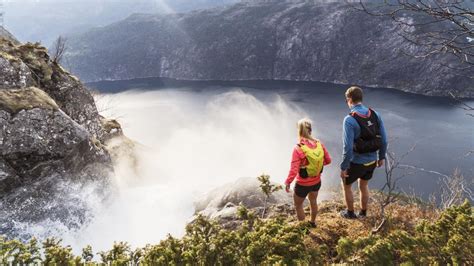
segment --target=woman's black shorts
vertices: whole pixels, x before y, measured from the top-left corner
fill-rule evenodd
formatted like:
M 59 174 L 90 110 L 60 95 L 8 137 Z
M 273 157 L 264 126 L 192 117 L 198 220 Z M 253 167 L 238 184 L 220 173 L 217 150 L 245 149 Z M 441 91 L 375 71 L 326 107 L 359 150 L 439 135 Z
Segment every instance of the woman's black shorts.
M 318 183 L 318 184 L 310 186 L 305 186 L 299 185 L 297 182 L 295 185 L 294 191 L 297 196 L 302 198 L 306 198 L 307 195 L 311 192 L 316 192 L 320 190 L 321 186 L 321 182 Z

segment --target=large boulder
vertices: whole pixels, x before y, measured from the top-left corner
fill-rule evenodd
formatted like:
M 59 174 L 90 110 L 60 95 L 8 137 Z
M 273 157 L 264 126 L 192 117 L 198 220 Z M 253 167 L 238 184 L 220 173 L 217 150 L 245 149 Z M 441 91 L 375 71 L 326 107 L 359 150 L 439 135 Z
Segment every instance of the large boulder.
M 241 178 L 233 183 L 226 184 L 211 191 L 203 197 L 195 202 L 195 209 L 196 215 L 202 215 L 206 217 L 217 221 L 225 227 L 233 228 L 238 222 L 238 209 L 241 205 L 252 211 L 260 216 L 264 213 L 264 217 L 274 217 L 282 214 L 286 215 L 294 213 L 292 194 L 287 193 L 282 190 L 276 191 L 267 199 L 265 195 L 260 188 L 260 184 L 256 178 Z
M 81 187 L 89 185 L 93 183 L 102 190 L 107 189 L 108 176 L 113 172 L 112 163 L 110 156 L 102 144 L 85 128 L 66 115 L 46 93 L 38 88 L 31 87 L 23 89 L 0 90 L 0 190 L 0 234 L 10 233 L 12 223 L 40 222 L 46 219 L 63 221 L 69 226 L 79 226 L 85 219 L 86 203 L 74 199 L 74 204 L 68 208 L 63 207 L 69 203 L 68 198 L 77 196 L 69 190 L 75 186 L 79 193 Z
M 255 178 L 240 178 L 234 182 L 224 185 L 213 190 L 208 193 L 203 197 L 195 202 L 195 208 L 196 212 L 200 212 L 206 209 L 220 209 L 229 203 L 236 205 L 242 204 L 248 208 L 254 208 L 261 207 L 265 204 L 266 197 L 261 190 L 259 181 Z M 279 190 L 271 195 L 267 202 L 269 204 L 279 204 L 292 203 L 292 195 L 287 193 L 282 190 Z

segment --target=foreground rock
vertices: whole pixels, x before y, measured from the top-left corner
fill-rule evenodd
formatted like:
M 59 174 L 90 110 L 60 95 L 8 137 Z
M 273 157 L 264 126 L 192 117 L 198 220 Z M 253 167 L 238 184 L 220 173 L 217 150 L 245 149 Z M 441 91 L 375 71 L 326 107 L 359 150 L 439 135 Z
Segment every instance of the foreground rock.
M 203 198 L 195 202 L 195 211 L 198 216 L 199 214 L 211 219 L 216 220 L 226 227 L 233 227 L 239 220 L 237 216 L 238 207 L 241 205 L 253 211 L 258 215 L 261 216 L 263 212 L 265 204 L 267 205 L 267 209 L 264 216 L 268 218 L 283 214 L 288 215 L 294 213 L 292 194 L 287 193 L 281 190 L 274 193 L 269 197 L 266 203 L 266 196 L 262 192 L 259 186 L 260 184 L 256 178 L 241 178 L 237 181 L 215 189 L 206 194 Z
M 442 56 L 422 59 L 406 55 L 421 53 L 420 48 L 405 41 L 402 35 L 403 31 L 413 31 L 417 29 L 397 27 L 390 18 L 376 17 L 358 11 L 344 3 L 316 1 L 252 1 L 261 3 L 241 3 L 230 7 L 199 11 L 186 14 L 162 15 L 136 14 L 120 22 L 69 38 L 70 51 L 67 57 L 75 74 L 87 81 L 122 80 L 137 78 L 158 77 L 191 80 L 279 80 L 314 81 L 394 88 L 427 95 L 448 95 L 449 91 L 459 91 L 459 96 L 474 97 L 474 84 L 470 78 L 460 75 L 459 70 L 442 67 L 453 63 L 450 58 Z
M 37 44 L 21 44 L 7 36 L 0 40 L 0 235 L 5 234 L 9 236 L 17 235 L 21 232 L 28 238 L 28 230 L 42 223 L 58 223 L 68 228 L 77 228 L 87 221 L 93 204 L 105 199 L 109 193 L 109 177 L 113 171 L 112 160 L 104 145 L 107 140 L 121 132 L 120 125 L 99 115 L 92 95 L 79 80 L 62 69 L 60 65 L 51 60 L 45 48 Z M 43 224 L 42 229 L 48 229 L 48 225 Z

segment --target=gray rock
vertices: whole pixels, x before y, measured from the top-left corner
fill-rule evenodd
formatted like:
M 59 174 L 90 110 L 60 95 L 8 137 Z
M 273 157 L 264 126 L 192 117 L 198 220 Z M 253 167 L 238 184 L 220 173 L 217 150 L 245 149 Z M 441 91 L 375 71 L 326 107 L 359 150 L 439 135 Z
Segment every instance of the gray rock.
M 3 158 L 0 158 L 0 198 L 4 195 L 11 191 L 15 188 L 19 187 L 22 185 L 21 180 L 19 177 Z
M 5 92 L 0 92 L 0 119 L 1 123 L 0 132 L 0 201 L 0 234 L 11 235 L 15 233 L 13 226 L 19 223 L 40 222 L 46 220 L 61 222 L 70 227 L 77 227 L 85 221 L 87 217 L 88 207 L 85 199 L 77 196 L 80 192 L 80 187 L 91 185 L 100 190 L 103 196 L 107 195 L 109 175 L 113 172 L 110 155 L 100 143 L 95 140 L 93 135 L 59 109 L 42 106 L 30 106 L 17 112 L 12 112 L 13 108 L 5 108 Z M 41 90 L 34 88 L 8 91 L 17 94 L 18 98 L 27 99 L 33 95 L 30 91 Z M 31 103 L 37 103 L 38 99 L 29 98 Z M 50 98 L 42 99 L 47 102 L 54 101 Z M 72 188 L 76 188 L 72 194 Z
M 29 86 L 33 86 L 35 84 L 31 73 L 26 64 L 24 64 L 21 60 L 17 60 L 13 59 L 6 54 L 0 53 L 0 83 L 3 88 L 24 88 Z
M 46 49 L 37 43 L 35 44 L 30 43 L 14 45 L 11 41 L 4 39 L 0 39 L 0 89 L 6 89 L 23 88 L 34 86 L 46 92 L 67 115 L 84 127 L 99 140 L 103 142 L 108 138 L 108 134 L 104 129 L 101 123 L 102 119 L 97 110 L 94 99 L 90 91 L 75 77 L 66 71 L 59 65 L 51 60 Z
M 77 228 L 91 219 L 92 206 L 107 199 L 113 189 L 109 177 L 114 172 L 111 156 L 103 144 L 109 137 L 121 134 L 120 123 L 108 120 L 99 115 L 91 94 L 81 82 L 49 59 L 46 49 L 38 44 L 19 44 L 7 39 L 0 39 L 0 235 L 27 239 L 35 233 L 29 230 L 32 225 L 42 224 L 42 228 L 47 231 L 55 227 L 48 223 L 59 224 L 67 228 Z
M 219 210 L 225 208 L 225 206 L 237 206 L 242 204 L 248 208 L 255 208 L 264 206 L 266 196 L 264 195 L 259 186 L 259 181 L 255 178 L 241 178 L 236 181 L 215 189 L 206 194 L 203 198 L 195 201 L 195 211 L 200 212 L 209 209 L 214 209 Z M 268 204 L 281 204 L 292 203 L 292 195 L 281 190 L 272 194 L 268 200 Z
M 215 189 L 206 194 L 203 198 L 194 202 L 196 215 L 202 215 L 218 222 L 226 228 L 235 228 L 240 222 L 238 215 L 238 211 L 239 205 L 242 205 L 260 217 L 263 213 L 265 204 L 265 196 L 260 189 L 258 180 L 255 178 L 239 178 L 236 182 L 225 185 Z M 281 190 L 272 194 L 266 203 L 265 218 L 275 217 L 284 214 L 285 216 L 294 214 L 292 195 Z
M 67 170 L 68 173 L 74 175 L 83 171 L 85 167 L 94 164 L 101 163 L 105 165 L 111 165 L 110 157 L 103 147 L 97 146 L 91 134 L 85 129 L 62 112 L 36 108 L 29 110 L 23 110 L 16 114 L 6 121 L 7 125 L 2 127 L 0 143 L 0 154 L 5 161 L 14 169 L 24 182 L 43 177 L 52 173 L 61 174 Z M 53 169 L 50 165 L 54 165 Z
M 405 55 L 420 52 L 420 48 L 405 41 L 401 34 L 403 30 L 387 18 L 370 16 L 354 9 L 343 3 L 316 3 L 320 1 L 304 1 L 298 4 L 291 1 L 271 1 L 271 4 L 237 4 L 230 7 L 192 12 L 187 14 L 157 15 L 136 14 L 120 22 L 68 38 L 70 47 L 67 57 L 72 70 L 85 81 L 122 80 L 137 78 L 158 77 L 191 80 L 279 80 L 316 81 L 393 88 L 428 95 L 447 95 L 449 90 L 457 90 L 464 97 L 474 97 L 474 84 L 470 78 L 460 75 L 459 71 L 441 66 L 451 64 L 454 59 L 444 56 L 421 59 Z

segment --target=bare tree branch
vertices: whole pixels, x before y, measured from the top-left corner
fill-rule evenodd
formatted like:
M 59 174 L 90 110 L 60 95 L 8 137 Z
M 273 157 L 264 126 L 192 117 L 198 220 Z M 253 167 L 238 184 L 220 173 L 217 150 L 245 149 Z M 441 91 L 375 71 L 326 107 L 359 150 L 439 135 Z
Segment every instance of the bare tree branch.
M 440 181 L 440 187 L 439 204 L 442 209 L 448 208 L 452 206 L 461 204 L 466 198 L 472 202 L 474 201 L 473 181 L 467 181 L 457 168 L 451 176 L 443 177 Z
M 65 37 L 61 36 L 59 36 L 56 40 L 53 45 L 52 56 L 53 54 L 52 61 L 55 63 L 59 64 L 63 58 L 64 55 L 67 50 L 67 40 Z
M 460 99 L 452 92 L 449 92 L 449 95 L 457 102 L 462 106 L 460 108 L 466 111 L 467 112 L 466 115 L 473 117 L 474 117 L 474 107 L 468 104 L 464 101 Z
M 381 189 L 380 189 L 378 193 L 378 197 L 375 197 L 377 202 L 379 206 L 380 218 L 381 220 L 377 223 L 372 231 L 373 235 L 377 233 L 383 228 L 386 223 L 386 209 L 389 205 L 394 203 L 398 201 L 402 193 L 398 186 L 398 184 L 401 180 L 407 176 L 412 175 L 416 171 L 405 171 L 410 168 L 404 168 L 402 163 L 405 158 L 416 149 L 416 143 L 405 153 L 398 158 L 392 151 L 387 151 L 387 154 L 385 166 L 385 182 Z M 396 171 L 401 169 L 405 170 L 400 174 L 396 175 Z
M 403 38 L 408 42 L 422 48 L 414 54 L 409 52 L 404 52 L 416 58 L 424 58 L 437 55 L 450 55 L 453 59 L 453 64 L 449 63 L 448 67 L 467 73 L 463 76 L 474 78 L 472 72 L 474 69 L 474 13 L 472 0 L 387 0 L 375 2 L 374 1 L 358 0 L 357 4 L 352 6 L 358 10 L 362 11 L 372 16 L 387 17 L 393 20 L 395 24 L 399 26 Z

